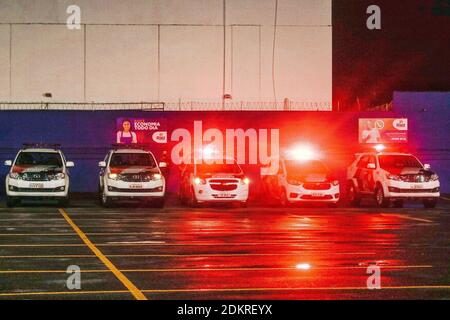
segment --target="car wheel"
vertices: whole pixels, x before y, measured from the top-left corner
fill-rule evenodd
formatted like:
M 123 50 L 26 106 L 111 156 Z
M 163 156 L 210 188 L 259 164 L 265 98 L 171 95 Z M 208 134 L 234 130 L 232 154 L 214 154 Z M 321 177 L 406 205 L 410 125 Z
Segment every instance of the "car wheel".
M 106 207 L 110 207 L 112 204 L 112 200 L 103 192 L 102 191 L 101 198 L 101 202 L 102 206 Z
M 195 195 L 193 188 L 191 186 L 190 191 L 190 193 L 188 203 L 189 207 L 196 207 L 198 206 L 198 202 Z
M 64 207 L 62 208 L 69 206 L 69 202 L 70 202 L 68 195 L 67 197 L 65 197 L 59 200 L 58 202 L 59 206 Z
M 329 203 L 328 206 L 330 208 L 337 208 L 338 204 L 337 206 L 337 203 Z
M 18 204 L 20 200 L 18 198 L 12 197 L 7 196 L 6 203 L 7 207 L 11 208 L 17 205 L 18 205 Z
M 394 207 L 397 208 L 403 208 L 404 203 L 403 200 L 397 200 L 395 201 L 394 202 Z
M 359 206 L 361 201 L 360 197 L 357 192 L 355 185 L 354 186 L 353 182 L 349 182 L 347 189 L 346 195 L 347 197 L 347 202 L 348 202 L 350 206 Z
M 385 208 L 389 207 L 390 202 L 389 199 L 384 196 L 384 192 L 382 187 L 379 185 L 378 185 L 375 191 L 375 200 L 378 207 Z
M 437 203 L 437 199 L 433 199 L 431 200 L 425 199 L 427 200 L 423 200 L 423 204 L 425 208 L 429 208 L 431 209 L 436 207 Z
M 248 201 L 242 201 L 244 202 L 240 202 L 240 207 L 243 208 L 247 208 L 248 206 Z
M 161 198 L 154 200 L 152 204 L 153 204 L 153 207 L 158 208 L 163 208 L 165 204 L 165 200 L 164 198 Z
M 289 205 L 289 201 L 287 197 L 286 190 L 283 188 L 282 188 L 280 193 L 280 197 L 279 202 L 280 202 L 280 206 L 285 207 L 287 207 Z

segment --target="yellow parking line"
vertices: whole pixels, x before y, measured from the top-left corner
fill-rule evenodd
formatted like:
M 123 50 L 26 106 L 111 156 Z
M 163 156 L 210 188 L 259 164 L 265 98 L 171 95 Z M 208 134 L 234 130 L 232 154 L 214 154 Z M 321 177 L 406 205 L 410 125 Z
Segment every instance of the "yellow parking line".
M 146 289 L 141 291 L 145 293 L 180 293 L 213 292 L 246 292 L 269 291 L 335 291 L 368 290 L 367 287 L 293 287 L 279 288 L 206 288 L 208 289 L 200 288 L 174 289 Z M 0 293 L 0 297 L 30 296 L 37 295 L 73 295 L 96 294 L 120 294 L 129 293 L 129 291 L 123 290 L 116 290 L 108 291 L 77 291 L 55 292 L 28 292 Z M 446 290 L 450 289 L 450 285 L 424 285 L 420 286 L 392 286 L 382 287 L 378 290 L 371 290 L 371 292 L 378 292 L 384 289 L 389 290 Z
M 237 256 L 235 257 L 258 256 L 294 256 L 298 257 L 300 253 L 260 253 L 262 254 L 254 253 L 240 253 L 218 254 L 210 254 L 207 253 L 203 254 L 107 254 L 106 257 L 122 258 L 135 257 L 133 258 L 164 257 L 184 258 L 195 257 L 230 257 Z M 94 255 L 6 255 L 4 256 L 0 256 L 0 259 L 9 259 L 32 258 L 98 258 Z M 335 255 L 375 255 L 375 252 L 323 252 L 325 253 Z M 322 251 L 313 251 L 305 254 L 303 251 L 303 255 L 311 255 Z
M 352 290 L 369 290 L 367 287 L 306 287 L 296 288 L 289 287 L 285 288 L 212 288 L 204 289 L 200 288 L 184 289 L 173 289 L 151 290 L 142 290 L 143 292 L 148 293 L 173 293 L 196 292 L 240 292 L 249 291 L 247 292 L 256 291 L 337 291 L 341 290 L 345 291 Z M 423 286 L 394 286 L 382 287 L 378 290 L 370 290 L 372 292 L 378 292 L 384 289 L 389 290 L 396 290 L 419 289 L 450 289 L 450 285 L 439 285 L 429 286 L 425 285 Z
M 133 295 L 137 300 L 147 300 L 146 296 L 120 271 L 116 268 L 112 262 L 96 247 L 82 231 L 71 219 L 68 215 L 63 209 L 59 209 L 59 211 L 64 218 L 67 222 L 74 230 L 83 241 L 91 250 L 105 265 L 116 277 Z
M 418 221 L 421 222 L 434 223 L 434 221 L 426 219 L 412 217 L 405 215 L 386 214 L 385 214 L 382 214 L 382 216 L 398 217 L 401 218 L 408 220 Z
M 129 291 L 125 290 L 118 290 L 108 291 L 104 290 L 106 291 L 78 291 L 56 292 L 24 292 L 4 293 L 0 293 L 0 297 L 11 297 L 18 296 L 47 295 L 73 295 L 94 294 L 118 294 L 129 293 Z
M 142 269 L 122 269 L 119 271 L 126 273 L 137 273 L 141 272 L 143 273 L 147 272 L 151 273 L 164 272 L 203 272 L 242 271 L 282 271 L 293 270 L 301 272 L 295 267 L 231 267 L 227 268 L 164 268 Z M 45 273 L 66 273 L 66 270 L 0 270 L 0 274 L 12 274 Z M 344 270 L 367 269 L 367 266 L 338 266 L 334 267 L 311 267 L 315 270 Z M 382 266 L 381 268 L 385 270 L 388 269 L 401 269 L 424 268 L 433 268 L 433 265 L 412 265 L 410 266 Z M 85 269 L 80 271 L 83 273 L 100 273 L 109 272 L 109 269 Z

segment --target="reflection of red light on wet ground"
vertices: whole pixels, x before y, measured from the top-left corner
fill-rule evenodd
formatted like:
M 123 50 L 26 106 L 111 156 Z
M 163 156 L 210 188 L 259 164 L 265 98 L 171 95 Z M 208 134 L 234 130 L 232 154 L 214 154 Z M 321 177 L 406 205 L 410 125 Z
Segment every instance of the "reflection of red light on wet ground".
M 300 263 L 296 265 L 296 269 L 303 270 L 309 270 L 311 268 L 310 264 L 306 263 Z

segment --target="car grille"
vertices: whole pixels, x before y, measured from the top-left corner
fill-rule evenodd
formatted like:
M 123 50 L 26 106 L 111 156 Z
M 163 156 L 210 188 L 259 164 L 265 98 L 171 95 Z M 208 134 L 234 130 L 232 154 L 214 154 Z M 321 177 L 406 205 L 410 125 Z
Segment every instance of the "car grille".
M 123 188 L 109 187 L 109 191 L 115 192 L 132 193 L 146 193 L 157 192 L 161 192 L 163 191 L 163 187 L 147 188 L 139 189 Z
M 391 188 L 390 192 L 397 193 L 432 193 L 439 192 L 439 189 L 407 189 Z
M 209 179 L 209 184 L 212 189 L 218 191 L 229 191 L 236 190 L 238 186 L 239 180 L 235 179 L 211 179 L 210 181 Z
M 147 173 L 136 173 L 130 174 L 132 173 L 129 173 L 125 174 L 120 174 L 120 180 L 126 182 L 147 182 L 151 180 L 150 177 L 151 175 Z
M 61 192 L 55 188 L 18 188 L 15 190 L 13 191 L 20 192 L 50 192 Z
M 414 182 L 418 183 L 423 182 L 429 182 L 430 180 L 431 179 L 427 176 L 420 174 L 409 174 L 407 175 L 401 175 L 400 178 L 402 181 L 407 182 Z
M 21 175 L 21 179 L 25 181 L 49 181 L 49 178 L 47 174 L 46 173 L 42 173 L 36 172 L 38 173 L 24 173 Z
M 330 195 L 319 196 L 309 195 L 303 195 L 302 194 L 301 199 L 308 200 L 328 200 L 334 198 Z
M 330 189 L 331 186 L 330 183 L 304 183 L 303 186 L 304 189 L 311 190 L 326 190 Z
M 231 199 L 236 197 L 237 196 L 232 194 L 227 196 L 215 195 L 213 194 L 212 196 L 216 199 Z

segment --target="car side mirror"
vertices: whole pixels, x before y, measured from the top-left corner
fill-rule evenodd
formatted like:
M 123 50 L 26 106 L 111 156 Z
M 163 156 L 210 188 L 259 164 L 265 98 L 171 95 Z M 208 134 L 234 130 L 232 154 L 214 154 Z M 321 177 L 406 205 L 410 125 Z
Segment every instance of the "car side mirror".
M 5 162 L 4 160 L 4 165 L 7 166 L 12 166 L 12 161 L 10 160 L 6 160 Z
M 166 168 L 167 166 L 167 162 L 160 162 L 159 165 L 160 168 Z
M 431 169 L 431 165 L 429 164 L 424 164 L 424 170 L 430 170 Z
M 66 168 L 71 168 L 75 166 L 74 162 L 70 161 L 67 161 L 66 164 Z
M 98 164 L 99 167 L 102 168 L 106 168 L 106 162 L 104 161 L 100 161 Z
M 376 164 L 372 163 L 368 163 L 367 165 L 367 169 L 376 169 Z

